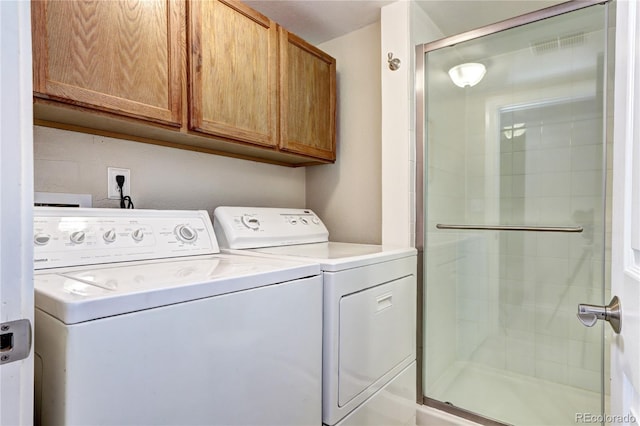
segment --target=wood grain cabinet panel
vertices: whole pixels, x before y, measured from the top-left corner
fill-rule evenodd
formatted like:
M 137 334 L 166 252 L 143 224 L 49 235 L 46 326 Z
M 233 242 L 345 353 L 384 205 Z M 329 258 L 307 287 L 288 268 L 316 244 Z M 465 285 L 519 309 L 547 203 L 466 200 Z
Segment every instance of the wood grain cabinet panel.
M 237 1 L 221 0 L 206 1 L 191 1 L 188 13 L 190 49 L 189 64 L 190 104 L 189 124 L 192 130 L 254 144 L 276 147 L 277 143 L 277 37 L 276 24 L 264 16 Z
M 34 89 L 36 96 L 108 112 L 175 126 L 179 126 L 181 121 L 181 79 L 180 25 L 184 18 L 184 7 L 176 1 L 157 0 L 83 1 L 32 1 L 32 20 L 34 39 Z
M 335 124 L 336 104 L 336 63 L 335 59 L 291 33 L 280 27 L 280 148 L 287 151 L 332 161 L 336 158 Z
M 34 71 L 34 116 L 36 124 L 278 164 L 296 166 L 335 162 L 336 64 L 332 57 L 282 28 L 268 18 L 236 0 L 35 0 L 32 4 L 32 20 Z

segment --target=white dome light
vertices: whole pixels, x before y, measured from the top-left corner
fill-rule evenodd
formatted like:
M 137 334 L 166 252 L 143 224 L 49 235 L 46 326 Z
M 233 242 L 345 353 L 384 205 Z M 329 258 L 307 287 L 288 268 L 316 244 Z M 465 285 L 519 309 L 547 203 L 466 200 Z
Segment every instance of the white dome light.
M 448 73 L 453 83 L 462 88 L 467 86 L 472 87 L 480 82 L 486 73 L 486 67 L 480 63 L 464 63 L 451 68 Z

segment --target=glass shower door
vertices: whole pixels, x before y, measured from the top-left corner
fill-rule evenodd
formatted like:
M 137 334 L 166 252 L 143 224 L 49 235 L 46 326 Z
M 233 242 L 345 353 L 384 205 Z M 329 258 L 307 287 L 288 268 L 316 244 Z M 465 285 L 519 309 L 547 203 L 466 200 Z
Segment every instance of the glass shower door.
M 601 323 L 588 330 L 575 319 L 578 303 L 604 304 L 605 286 L 606 204 L 605 83 L 607 59 L 606 6 L 598 5 L 428 52 L 425 57 L 425 141 L 424 346 L 423 389 L 426 402 L 439 401 L 501 422 L 522 425 L 574 425 L 580 413 L 598 415 L 603 412 L 604 329 Z M 487 72 L 476 85 L 458 87 L 447 72 L 455 66 L 468 63 L 483 64 Z

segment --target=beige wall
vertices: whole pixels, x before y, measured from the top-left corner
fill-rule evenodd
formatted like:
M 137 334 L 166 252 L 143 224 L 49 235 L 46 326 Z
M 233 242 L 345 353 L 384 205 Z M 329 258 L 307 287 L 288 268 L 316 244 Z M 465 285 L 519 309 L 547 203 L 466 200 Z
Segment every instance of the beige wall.
M 267 164 L 110 138 L 35 126 L 34 131 L 34 165 L 35 191 L 92 194 L 94 207 L 119 207 L 119 201 L 107 199 L 107 166 L 131 169 L 131 195 L 137 208 L 170 209 L 206 209 L 211 213 L 218 205 L 275 206 L 301 208 L 305 206 L 305 170 Z
M 337 59 L 338 107 L 337 127 L 338 151 L 336 164 L 295 169 L 230 158 L 36 126 L 34 130 L 35 190 L 44 192 L 87 193 L 93 195 L 93 207 L 119 207 L 119 201 L 107 199 L 106 175 L 108 166 L 131 169 L 132 200 L 138 208 L 179 209 L 205 209 L 211 212 L 219 205 L 239 205 L 311 208 L 322 218 L 329 229 L 332 240 L 365 243 L 381 243 L 381 127 L 380 24 L 376 23 L 322 44 L 318 46 Z
M 308 167 L 306 171 L 306 205 L 322 218 L 329 229 L 331 240 L 362 243 L 381 243 L 381 103 L 380 72 L 380 24 L 376 23 L 322 44 L 318 47 L 337 58 L 338 106 L 337 129 L 338 152 L 336 164 Z

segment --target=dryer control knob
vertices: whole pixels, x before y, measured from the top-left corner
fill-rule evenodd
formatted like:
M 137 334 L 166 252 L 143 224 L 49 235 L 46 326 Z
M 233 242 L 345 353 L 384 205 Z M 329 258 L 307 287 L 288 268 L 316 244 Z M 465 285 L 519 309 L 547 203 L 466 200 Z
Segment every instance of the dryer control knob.
M 47 244 L 50 241 L 51 237 L 49 234 L 43 233 L 38 233 L 34 235 L 34 241 L 35 245 L 39 246 L 43 246 Z
M 110 243 L 114 242 L 116 239 L 116 233 L 114 229 L 113 228 L 107 231 L 103 234 L 103 238 L 105 242 Z
M 84 242 L 86 235 L 84 231 L 75 231 L 70 234 L 70 241 L 75 244 L 81 244 Z
M 144 232 L 143 229 L 136 229 L 136 230 L 132 232 L 131 236 L 133 239 L 134 240 L 138 242 L 143 240 L 144 236 Z
M 242 218 L 242 222 L 244 225 L 246 227 L 253 230 L 258 230 L 260 226 L 260 221 L 256 218 L 248 215 L 244 215 Z
M 178 239 L 181 241 L 189 243 L 197 241 L 197 233 L 194 229 L 187 225 L 178 225 L 175 229 L 175 233 Z

